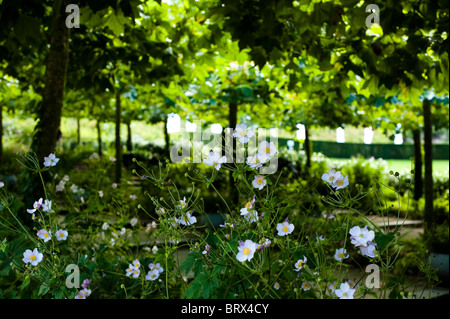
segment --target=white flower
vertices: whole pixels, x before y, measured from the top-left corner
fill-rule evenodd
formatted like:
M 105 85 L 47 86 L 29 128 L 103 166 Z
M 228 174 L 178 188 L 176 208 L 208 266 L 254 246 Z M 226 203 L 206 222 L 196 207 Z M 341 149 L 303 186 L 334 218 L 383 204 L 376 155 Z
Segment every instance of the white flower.
M 65 182 L 69 181 L 70 177 L 68 175 L 64 175 L 63 179 L 61 179 Z
M 241 143 L 246 143 L 249 141 L 250 137 L 254 136 L 255 133 L 251 130 L 248 130 L 246 125 L 242 123 L 243 124 L 237 124 L 236 127 L 234 134 L 233 132 L 233 137 L 238 138 Z
M 334 170 L 330 170 L 328 173 L 324 173 L 321 178 L 321 179 L 330 184 L 332 184 L 337 177 L 341 177 L 343 175 L 339 172 L 341 171 L 335 172 Z
M 277 282 L 275 282 L 273 286 L 274 289 L 278 290 L 280 288 L 280 284 Z
M 107 230 L 110 226 L 107 222 L 104 222 L 101 227 L 103 231 L 104 230 Z
M 163 267 L 161 267 L 160 263 L 150 263 L 148 266 L 151 271 L 155 270 L 159 272 L 157 273 L 162 273 L 164 271 Z
M 208 158 L 204 159 L 204 163 L 209 166 L 215 165 L 214 166 L 214 167 L 217 171 L 220 170 L 222 164 L 227 162 L 226 156 L 224 156 L 220 157 L 220 154 L 216 152 L 210 152 Z
M 31 214 L 34 214 L 35 211 L 40 209 L 42 206 L 43 198 L 38 199 L 40 200 L 34 202 L 33 207 L 32 209 L 27 209 L 27 212 Z
M 75 295 L 74 299 L 86 299 L 86 295 L 84 295 L 82 291 L 80 291 L 76 294 L 78 295 Z
M 56 239 L 59 241 L 66 240 L 68 236 L 68 232 L 66 230 L 60 229 L 54 234 L 56 235 Z
M 78 192 L 78 186 L 76 184 L 72 184 L 70 187 L 70 190 L 74 193 Z
M 360 246 L 368 246 L 368 242 L 373 240 L 375 236 L 374 230 L 373 232 L 372 230 L 368 231 L 367 224 L 362 230 L 359 226 L 355 226 L 349 230 L 351 242 L 353 244 L 357 247 Z
M 44 229 L 42 229 L 37 232 L 37 236 L 43 240 L 45 242 L 49 242 L 47 241 L 51 240 L 51 232 Z
M 266 141 L 262 141 L 259 145 L 258 152 L 258 154 L 262 157 L 270 158 L 276 154 L 278 152 L 274 142 L 270 142 L 270 143 Z
M 99 190 L 98 193 L 99 197 L 103 197 L 104 195 L 103 191 L 101 190 Z
M 110 156 L 109 159 L 111 162 L 116 162 L 116 158 L 112 156 Z
M 246 260 L 250 261 L 253 257 L 258 245 L 251 240 L 247 240 L 244 242 L 240 242 L 238 249 L 238 253 L 236 256 L 237 260 L 241 262 L 245 262 Z
M 135 268 L 139 268 L 140 267 L 140 263 L 138 259 L 135 259 L 132 264 Z
M 310 290 L 311 288 L 311 287 L 308 283 L 304 282 L 303 284 L 302 282 L 302 286 L 301 284 L 303 290 L 306 291 Z
M 139 276 L 140 272 L 139 268 L 134 267 L 134 265 L 133 264 L 129 264 L 128 268 L 126 270 L 126 275 L 129 276 L 134 276 L 132 277 L 137 278 Z
M 253 210 L 253 209 L 255 202 L 255 196 L 253 196 L 253 200 L 249 201 L 245 204 L 245 207 L 240 209 L 240 215 L 246 215 L 250 212 L 249 211 Z
M 64 190 L 65 188 L 65 183 L 67 183 L 63 180 L 62 180 L 56 185 L 55 190 L 56 188 L 56 192 L 60 192 Z
M 51 212 L 52 201 L 50 200 L 45 199 L 45 200 L 42 206 L 43 212 Z
M 131 219 L 130 222 L 131 226 L 133 227 L 137 224 L 138 224 L 139 221 L 138 218 L 135 217 Z
M 347 253 L 346 249 L 342 248 L 338 249 L 336 249 L 335 254 L 334 256 L 335 260 L 340 261 L 349 257 L 349 255 Z
M 264 155 L 258 153 L 254 155 L 252 155 L 247 157 L 246 163 L 252 168 L 256 169 L 260 167 L 266 162 L 267 162 L 268 158 Z
M 157 250 L 158 252 L 158 247 L 155 245 L 154 245 L 151 250 L 152 250 L 152 253 L 155 254 L 156 254 Z
M 0 189 L 2 186 L 3 188 L 5 184 L 3 184 L 5 183 L 0 181 Z
M 353 299 L 353 294 L 355 293 L 355 289 L 351 288 L 349 284 L 347 283 L 341 283 L 339 289 L 336 289 L 335 292 L 336 296 L 340 298 L 338 299 Z
M 38 251 L 36 247 L 32 252 L 30 249 L 27 249 L 23 254 L 24 258 L 22 259 L 24 263 L 31 263 L 31 265 L 35 266 L 40 262 L 41 262 L 43 258 L 43 254 Z
M 292 233 L 295 227 L 294 225 L 289 223 L 290 222 L 285 221 L 285 222 L 277 224 L 277 229 L 278 233 L 276 233 L 280 236 L 284 236 Z
M 129 198 L 133 200 L 136 200 L 137 198 L 137 196 L 133 194 L 128 196 L 130 197 Z
M 91 294 L 91 290 L 87 288 L 85 288 L 81 290 L 80 289 L 79 294 L 85 295 L 83 296 L 87 297 Z
M 59 159 L 60 158 L 56 158 L 55 154 L 51 153 L 48 157 L 44 157 L 44 166 L 48 167 L 50 166 L 54 166 L 58 163 Z
M 377 244 L 371 241 L 368 241 L 368 245 L 366 246 L 362 246 L 364 245 L 359 246 L 361 254 L 364 256 L 366 256 L 372 258 L 376 257 L 376 246 Z
M 180 219 L 178 219 L 178 222 L 183 225 L 191 225 L 197 222 L 197 220 L 195 216 L 192 216 L 190 212 L 186 212 L 186 213 L 182 215 Z
M 252 184 L 254 188 L 258 188 L 260 191 L 267 183 L 263 176 L 261 175 L 256 175 L 253 181 L 252 180 Z
M 145 278 L 147 280 L 153 281 L 157 279 L 158 278 L 160 273 L 159 272 L 157 269 L 153 269 L 155 270 L 150 270 L 147 274 Z
M 335 179 L 332 185 L 336 190 L 344 188 L 348 186 L 349 185 L 348 176 L 344 176 L 346 177 L 340 177 Z
M 328 287 L 331 291 L 332 293 L 336 293 L 335 292 L 337 288 L 337 284 L 335 283 L 332 284 Z
M 182 201 L 181 199 L 180 202 L 180 206 L 183 210 L 186 206 L 188 204 L 186 203 L 186 199 L 184 196 Z
M 117 188 L 118 186 L 118 184 L 117 183 L 114 183 L 111 185 L 113 188 Z
M 305 265 L 307 261 L 307 257 L 305 255 L 303 259 L 296 260 L 298 261 L 295 263 L 295 267 L 297 267 L 293 270 L 297 271 L 299 271 L 304 267 L 304 263 Z

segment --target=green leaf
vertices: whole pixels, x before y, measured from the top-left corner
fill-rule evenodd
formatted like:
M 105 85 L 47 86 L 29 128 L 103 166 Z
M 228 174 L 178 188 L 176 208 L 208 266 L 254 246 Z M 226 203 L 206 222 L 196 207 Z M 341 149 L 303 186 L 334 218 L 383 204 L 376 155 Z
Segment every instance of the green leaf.
M 50 286 L 46 283 L 42 283 L 39 289 L 39 291 L 38 295 L 43 296 L 50 290 Z

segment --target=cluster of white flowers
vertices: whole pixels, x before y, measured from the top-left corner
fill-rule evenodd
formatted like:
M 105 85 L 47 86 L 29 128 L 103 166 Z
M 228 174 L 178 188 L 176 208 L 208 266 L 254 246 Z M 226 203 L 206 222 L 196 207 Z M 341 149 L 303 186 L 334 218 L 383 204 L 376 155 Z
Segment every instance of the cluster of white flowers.
M 32 209 L 27 209 L 27 212 L 31 214 L 35 214 L 34 213 L 42 208 L 42 211 L 45 212 L 53 212 L 51 208 L 52 204 L 52 201 L 47 199 L 43 200 L 43 198 L 38 199 L 40 200 L 34 202 L 33 207 Z
M 336 190 L 342 189 L 348 186 L 349 185 L 348 176 L 344 177 L 340 171 L 335 172 L 334 170 L 330 170 L 328 173 L 324 173 L 321 178 L 322 178 L 322 180 L 328 183 Z
M 254 207 L 255 205 L 255 195 L 254 195 L 252 200 L 247 202 L 245 205 L 245 207 L 240 209 L 240 215 L 245 217 L 244 218 L 250 223 L 255 222 L 259 219 L 258 213 Z
M 258 147 L 258 152 L 247 157 L 246 162 L 251 168 L 256 169 L 260 167 L 267 162 L 279 152 L 273 142 L 262 141 Z M 240 123 L 242 124 L 237 124 L 233 137 L 237 138 L 239 142 L 244 144 L 249 142 L 250 138 L 255 135 L 254 131 L 247 128 L 246 124 Z M 211 151 L 208 156 L 208 157 L 203 160 L 205 164 L 209 166 L 214 166 L 215 170 L 220 170 L 222 164 L 227 163 L 227 158 L 216 152 Z M 262 190 L 267 183 L 262 175 L 256 175 L 252 183 L 253 187 Z
M 363 228 L 358 227 L 360 226 L 355 226 L 349 230 L 351 242 L 355 247 L 359 247 L 362 255 L 372 258 L 376 257 L 376 248 L 377 244 L 373 241 L 375 237 L 375 234 L 373 230 L 368 230 L 367 225 Z
M 148 272 L 145 278 L 147 280 L 152 281 L 156 280 L 159 276 L 164 270 L 163 267 L 161 267 L 160 263 L 150 263 L 148 266 L 150 270 Z M 140 274 L 141 270 L 140 271 L 141 264 L 138 259 L 135 259 L 128 267 L 126 270 L 126 274 L 127 276 L 131 276 L 134 278 L 138 278 Z

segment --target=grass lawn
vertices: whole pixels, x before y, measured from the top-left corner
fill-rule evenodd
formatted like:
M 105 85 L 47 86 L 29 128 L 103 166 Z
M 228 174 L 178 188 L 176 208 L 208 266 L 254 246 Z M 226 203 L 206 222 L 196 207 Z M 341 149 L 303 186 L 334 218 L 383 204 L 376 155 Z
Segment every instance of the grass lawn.
M 410 171 L 413 166 L 414 165 L 412 161 L 406 159 L 402 160 L 396 159 L 386 159 L 387 167 L 388 171 L 391 170 L 395 172 L 399 172 L 400 173 Z M 433 170 L 435 173 L 438 172 L 443 175 L 444 174 L 448 176 L 449 174 L 449 160 L 433 160 Z M 330 160 L 337 161 L 347 161 L 351 159 L 335 158 L 329 158 Z

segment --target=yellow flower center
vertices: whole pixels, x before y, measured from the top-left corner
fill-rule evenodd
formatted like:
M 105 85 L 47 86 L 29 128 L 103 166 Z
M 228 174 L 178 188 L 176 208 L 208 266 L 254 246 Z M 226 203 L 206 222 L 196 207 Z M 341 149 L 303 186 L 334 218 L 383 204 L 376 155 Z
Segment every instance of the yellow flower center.
M 242 131 L 241 130 L 240 135 L 243 137 L 247 136 L 247 131 Z
M 281 229 L 285 232 L 289 231 L 288 230 L 288 227 L 286 226 L 285 226 Z
M 44 237 L 48 237 L 49 235 L 50 234 L 46 233 L 45 232 Z
M 63 233 L 60 233 L 60 236 L 61 238 L 65 236 L 64 235 Z
M 270 153 L 270 147 L 265 147 L 265 151 L 266 153 Z
M 301 266 L 302 268 L 303 261 L 299 261 L 297 265 L 299 269 Z
M 342 186 L 344 182 L 343 180 L 339 180 L 335 183 L 339 186 Z
M 342 295 L 342 296 L 347 297 L 347 292 L 344 292 Z
M 136 262 L 135 267 L 139 267 L 139 264 L 137 263 Z
M 329 181 L 333 181 L 334 180 L 334 176 L 330 176 L 329 179 Z
M 137 274 L 139 273 L 138 270 L 135 270 L 134 273 Z
M 343 257 L 343 253 L 339 253 L 338 256 L 338 257 L 342 259 Z
M 250 249 L 248 248 L 244 248 L 243 252 L 246 256 L 247 255 L 250 253 Z
M 37 258 L 36 257 L 35 255 L 32 255 L 28 258 L 31 258 L 29 259 L 33 261 Z
M 257 182 L 260 186 L 263 182 L 263 180 L 262 179 L 258 179 Z
M 252 204 L 250 201 L 245 204 L 245 208 L 247 208 L 247 209 L 251 207 L 252 205 Z

